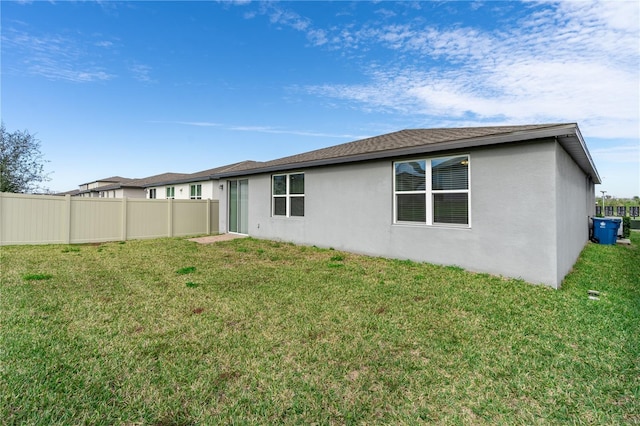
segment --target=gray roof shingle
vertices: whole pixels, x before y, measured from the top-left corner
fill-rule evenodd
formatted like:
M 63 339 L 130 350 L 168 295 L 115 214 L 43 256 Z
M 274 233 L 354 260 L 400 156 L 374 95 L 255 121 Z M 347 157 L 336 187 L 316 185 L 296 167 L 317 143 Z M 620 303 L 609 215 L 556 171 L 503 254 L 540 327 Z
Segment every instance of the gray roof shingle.
M 558 142 L 568 151 L 584 171 L 593 177 L 595 182 L 599 183 L 600 179 L 580 133 L 576 123 L 554 123 L 526 125 L 422 129 L 408 129 L 285 157 L 261 163 L 244 164 L 232 170 L 218 172 L 211 177 L 217 178 L 289 170 L 297 168 L 318 166 L 393 157 L 397 156 L 481 146 L 502 143 L 508 143 L 545 138 L 557 138 Z
M 137 179 L 131 179 L 118 183 L 113 183 L 115 184 L 101 186 L 93 189 L 95 191 L 99 191 L 112 190 L 122 188 L 143 188 L 163 182 L 188 176 L 188 174 L 180 173 L 173 173 L 170 172 Z
M 202 181 L 211 179 L 211 177 L 221 173 L 229 173 L 234 171 L 255 168 L 262 164 L 262 163 L 250 160 L 240 162 L 201 171 L 190 174 L 185 174 L 181 176 L 169 179 L 161 180 L 157 180 L 150 184 L 144 185 L 147 187 L 152 186 L 176 184 Z

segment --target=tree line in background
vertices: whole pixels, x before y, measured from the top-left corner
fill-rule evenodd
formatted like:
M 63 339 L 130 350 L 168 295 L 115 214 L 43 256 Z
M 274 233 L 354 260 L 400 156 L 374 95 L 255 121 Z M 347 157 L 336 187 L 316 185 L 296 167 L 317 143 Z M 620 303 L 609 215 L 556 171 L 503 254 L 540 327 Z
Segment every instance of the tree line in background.
M 620 206 L 626 206 L 627 208 L 633 206 L 640 206 L 640 196 L 635 196 L 631 198 L 617 198 L 614 196 L 609 195 L 605 195 L 604 204 L 606 206 L 611 206 L 615 207 Z M 596 194 L 596 204 L 602 207 L 602 197 Z
M 22 193 L 49 192 L 41 184 L 50 180 L 44 170 L 45 160 L 40 150 L 40 141 L 27 131 L 7 132 L 4 123 L 0 123 L 0 192 Z

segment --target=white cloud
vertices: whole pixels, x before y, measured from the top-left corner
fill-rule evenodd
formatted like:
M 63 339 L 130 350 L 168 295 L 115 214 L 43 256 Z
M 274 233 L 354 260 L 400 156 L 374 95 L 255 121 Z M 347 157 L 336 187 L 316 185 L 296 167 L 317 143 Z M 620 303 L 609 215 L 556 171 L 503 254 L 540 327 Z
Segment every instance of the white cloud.
M 285 134 L 301 136 L 320 137 L 356 139 L 362 136 L 339 134 L 332 134 L 316 132 L 295 130 L 277 128 L 266 126 L 228 126 L 229 130 L 276 134 Z
M 94 44 L 98 47 L 109 48 L 113 46 L 113 43 L 109 41 L 99 41 Z
M 9 50 L 21 57 L 19 63 L 25 69 L 13 69 L 14 72 L 26 72 L 44 77 L 51 80 L 65 80 L 82 83 L 87 82 L 111 80 L 116 76 L 97 64 L 86 54 L 85 43 L 69 37 L 49 34 L 40 36 L 35 36 L 23 31 L 18 31 L 14 29 L 8 29 L 2 33 L 3 54 Z
M 307 34 L 307 38 L 314 44 L 312 45 L 320 46 L 326 44 L 328 41 L 327 35 L 326 31 L 319 29 L 317 30 L 313 29 L 315 30 L 310 30 Z
M 622 145 L 605 148 L 600 148 L 592 149 L 591 152 L 594 158 L 598 158 L 600 160 L 615 163 L 640 163 L 640 146 L 636 144 L 632 145 Z M 638 176 L 639 182 L 640 184 L 640 176 Z
M 172 123 L 191 126 L 202 127 L 219 127 L 222 125 L 214 122 L 205 122 L 185 121 L 177 121 L 175 122 L 170 122 Z M 155 122 L 158 123 L 162 123 L 160 122 Z
M 270 21 L 275 24 L 279 24 L 285 26 L 287 26 L 299 31 L 304 31 L 310 28 L 311 23 L 309 19 L 301 17 L 300 15 L 292 11 L 287 10 L 274 6 L 272 6 L 268 13 Z
M 243 132 L 250 132 L 274 134 L 285 134 L 310 137 L 353 139 L 363 138 L 368 136 L 344 134 L 334 134 L 300 130 L 281 128 L 269 126 L 243 125 L 230 125 L 213 122 L 203 121 L 149 121 L 149 123 L 164 124 L 175 124 L 199 127 L 215 127 L 227 130 Z
M 638 2 L 562 2 L 558 4 L 533 4 L 527 16 L 493 32 L 459 24 L 452 28 L 426 25 L 422 22 L 404 22 L 376 27 L 370 23 L 359 28 L 339 28 L 327 33 L 327 40 L 331 47 L 346 51 L 381 45 L 391 53 L 398 52 L 401 63 L 385 67 L 379 64 L 366 71 L 369 83 L 354 85 L 317 85 L 307 87 L 308 92 L 315 95 L 351 101 L 353 106 L 367 110 L 393 111 L 430 117 L 434 119 L 463 120 L 468 123 L 566 121 L 579 123 L 590 136 L 640 138 L 640 31 Z
M 133 75 L 135 79 L 139 81 L 148 83 L 152 83 L 157 82 L 151 76 L 151 67 L 147 65 L 137 63 L 130 66 L 129 69 Z

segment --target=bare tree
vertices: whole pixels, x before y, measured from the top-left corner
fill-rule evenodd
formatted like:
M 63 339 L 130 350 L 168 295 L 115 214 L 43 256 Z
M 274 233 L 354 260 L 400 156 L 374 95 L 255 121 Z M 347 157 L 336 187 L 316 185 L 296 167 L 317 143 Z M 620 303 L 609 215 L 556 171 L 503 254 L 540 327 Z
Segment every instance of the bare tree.
M 16 131 L 12 133 L 7 132 L 3 122 L 0 126 L 0 192 L 4 192 L 23 193 L 41 191 L 45 192 L 49 190 L 41 186 L 42 183 L 51 180 L 44 171 L 44 165 L 47 161 L 43 159 L 43 155 L 40 151 L 40 141 L 26 131 Z

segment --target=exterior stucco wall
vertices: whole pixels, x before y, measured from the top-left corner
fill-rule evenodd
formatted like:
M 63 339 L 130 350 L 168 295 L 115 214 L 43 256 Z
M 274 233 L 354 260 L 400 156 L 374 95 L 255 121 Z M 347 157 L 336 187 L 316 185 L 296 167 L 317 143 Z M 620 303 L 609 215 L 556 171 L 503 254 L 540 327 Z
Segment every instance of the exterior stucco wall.
M 156 199 L 166 199 L 166 187 L 175 187 L 175 199 L 190 199 L 190 185 L 201 184 L 202 186 L 202 199 L 207 199 L 218 200 L 220 191 L 218 187 L 218 180 L 205 180 L 207 181 L 202 181 L 186 183 L 170 184 L 166 185 L 154 186 L 147 188 L 149 189 L 156 188 Z
M 115 197 L 120 198 L 124 197 L 131 198 L 146 198 L 147 195 L 145 190 L 141 188 L 125 188 L 118 190 Z
M 571 269 L 588 240 L 589 230 L 589 217 L 593 215 L 595 198 L 593 182 L 589 178 L 577 165 L 560 145 L 556 145 L 556 221 L 558 229 L 557 236 L 558 265 L 557 272 L 557 280 L 559 284 L 564 277 Z
M 555 141 L 548 141 L 495 147 L 478 151 L 472 158 L 472 175 L 473 249 L 468 254 L 473 256 L 473 266 L 459 265 L 469 269 L 520 278 L 530 282 L 539 283 L 557 287 L 557 264 L 554 185 L 555 181 Z
M 249 181 L 249 235 L 258 238 L 276 239 L 372 255 L 459 266 L 469 270 L 513 277 L 557 287 L 582 236 L 571 236 L 575 241 L 568 247 L 563 247 L 562 269 L 558 268 L 556 188 L 558 170 L 556 164 L 557 148 L 555 141 L 512 144 L 465 151 L 470 154 L 471 228 L 393 224 L 393 160 L 386 160 L 302 170 L 305 174 L 305 218 L 271 217 L 271 176 L 267 174 L 246 177 Z M 220 230 L 226 230 L 227 197 L 221 196 Z M 567 232 L 576 232 L 575 228 L 567 228 Z M 566 191 L 575 191 L 570 184 Z

